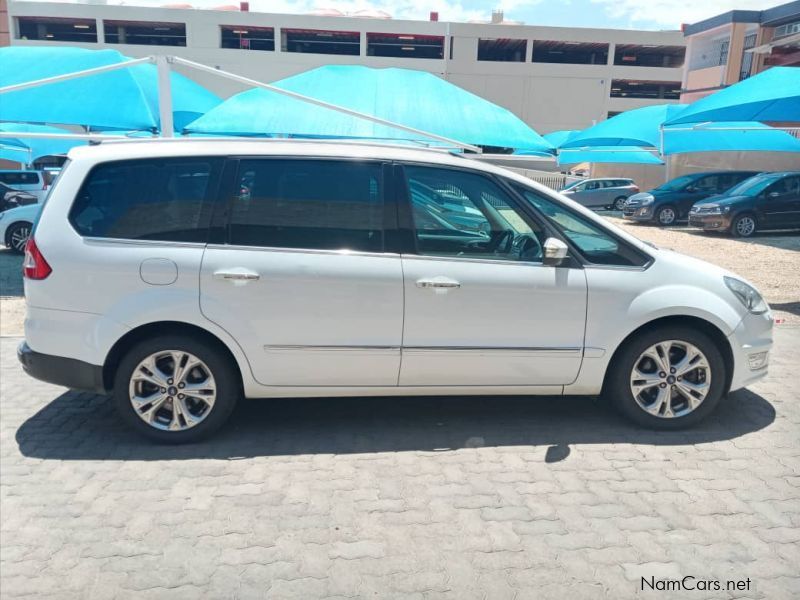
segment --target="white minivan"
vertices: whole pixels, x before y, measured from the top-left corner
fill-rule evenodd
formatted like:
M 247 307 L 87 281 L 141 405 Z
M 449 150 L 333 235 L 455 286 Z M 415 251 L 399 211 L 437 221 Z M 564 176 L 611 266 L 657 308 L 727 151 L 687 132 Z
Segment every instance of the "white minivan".
M 643 426 L 670 429 L 696 424 L 727 394 L 766 375 L 773 323 L 768 305 L 748 282 L 708 263 L 642 243 L 573 202 L 517 174 L 445 151 L 373 144 L 289 140 L 261 141 L 184 139 L 115 142 L 73 149 L 27 244 L 24 268 L 27 314 L 19 358 L 31 376 L 68 387 L 110 393 L 123 418 L 142 433 L 162 442 L 187 442 L 206 436 L 224 423 L 239 398 L 499 394 L 544 395 L 606 395 L 627 416 Z

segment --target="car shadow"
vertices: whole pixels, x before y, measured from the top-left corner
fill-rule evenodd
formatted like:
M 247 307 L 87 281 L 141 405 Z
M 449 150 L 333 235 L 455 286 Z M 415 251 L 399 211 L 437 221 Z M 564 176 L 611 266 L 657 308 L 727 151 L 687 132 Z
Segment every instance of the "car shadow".
M 445 451 L 474 447 L 548 447 L 544 460 L 549 463 L 563 461 L 569 457 L 571 444 L 607 444 L 692 445 L 732 439 L 765 428 L 775 420 L 775 408 L 762 397 L 745 389 L 731 394 L 705 422 L 689 430 L 670 432 L 645 430 L 623 420 L 602 401 L 584 397 L 429 397 L 278 399 L 240 402 L 226 427 L 205 442 L 180 446 L 153 444 L 128 429 L 118 417 L 107 397 L 75 392 L 65 392 L 23 423 L 15 434 L 22 455 L 44 459 L 71 460 L 145 460 L 228 459 L 261 456 L 315 454 L 340 454 L 411 451 Z
M 795 302 L 770 303 L 770 308 L 775 311 L 781 311 L 789 313 L 795 315 L 800 316 L 800 301 Z
M 3 246 L 0 250 L 0 297 L 23 297 L 24 291 L 22 272 L 22 262 L 23 258 L 21 255 L 15 254 Z
M 707 237 L 720 237 L 746 245 L 759 245 L 768 246 L 774 248 L 800 252 L 800 230 L 786 230 L 763 232 L 756 232 L 752 237 L 748 238 L 734 237 L 727 233 L 710 231 L 706 232 L 700 229 L 687 227 L 684 231 L 693 235 Z

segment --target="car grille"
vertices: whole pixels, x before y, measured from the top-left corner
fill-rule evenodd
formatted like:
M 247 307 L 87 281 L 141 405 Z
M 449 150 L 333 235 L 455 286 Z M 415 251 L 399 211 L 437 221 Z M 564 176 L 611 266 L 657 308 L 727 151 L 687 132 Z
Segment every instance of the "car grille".
M 700 214 L 711 213 L 713 209 L 709 207 L 703 207 L 693 206 L 690 211 L 691 214 Z

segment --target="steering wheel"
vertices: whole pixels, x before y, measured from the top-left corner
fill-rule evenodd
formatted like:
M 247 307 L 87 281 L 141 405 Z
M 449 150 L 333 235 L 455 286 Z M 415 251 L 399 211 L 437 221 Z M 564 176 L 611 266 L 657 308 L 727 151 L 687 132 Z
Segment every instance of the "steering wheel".
M 518 258 L 522 261 L 537 261 L 542 259 L 542 249 L 540 244 L 535 237 L 527 234 L 519 236 L 516 240 L 515 245 L 518 250 Z
M 492 232 L 491 240 L 487 242 L 485 247 L 488 252 L 497 253 L 499 252 L 507 254 L 511 252 L 514 243 L 515 235 L 514 231 L 509 229 L 508 229 L 497 232 Z

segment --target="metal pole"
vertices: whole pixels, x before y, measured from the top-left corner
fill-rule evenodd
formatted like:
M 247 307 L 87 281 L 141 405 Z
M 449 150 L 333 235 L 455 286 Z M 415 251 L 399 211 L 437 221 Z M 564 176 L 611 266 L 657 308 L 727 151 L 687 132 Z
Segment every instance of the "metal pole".
M 162 137 L 169 138 L 174 137 L 173 108 L 170 77 L 171 71 L 169 58 L 165 56 L 157 56 L 155 60 L 157 69 L 158 79 L 158 100 L 160 123 L 160 133 Z
M 0 94 L 12 92 L 53 83 L 89 76 L 101 73 L 130 67 L 139 64 L 153 62 L 153 57 L 146 57 L 115 64 L 64 74 L 42 79 L 15 84 L 0 88 Z
M 183 65 L 220 76 L 252 86 L 261 88 L 299 100 L 389 127 L 416 134 L 480 154 L 482 152 L 479 147 L 404 125 L 353 110 L 290 91 L 252 79 L 214 68 L 182 58 L 175 56 L 170 58 L 173 63 Z
M 68 133 L 58 134 L 56 133 L 10 132 L 0 131 L 0 139 L 5 138 L 20 138 L 43 139 L 74 139 L 91 141 L 92 140 L 103 141 L 101 140 L 136 139 L 121 135 L 104 134 Z

